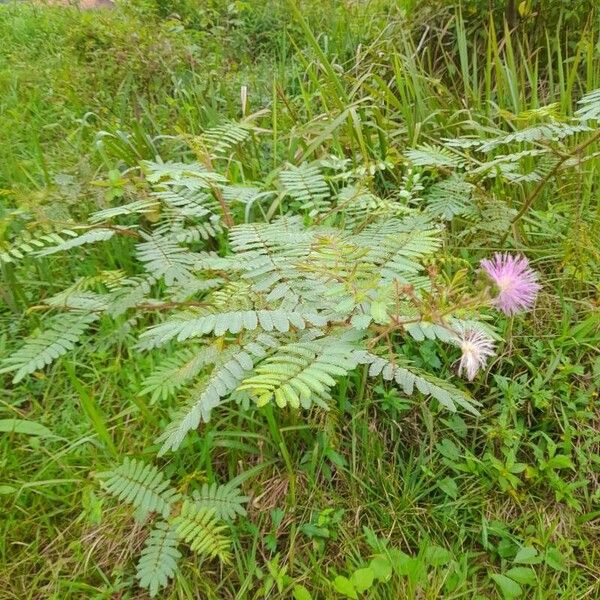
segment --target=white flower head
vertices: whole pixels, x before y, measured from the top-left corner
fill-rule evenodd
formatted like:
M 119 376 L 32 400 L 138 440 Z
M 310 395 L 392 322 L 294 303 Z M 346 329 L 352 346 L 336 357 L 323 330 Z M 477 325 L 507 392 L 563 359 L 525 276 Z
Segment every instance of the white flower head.
M 494 344 L 493 339 L 481 331 L 473 329 L 468 329 L 460 333 L 459 338 L 459 343 L 462 353 L 457 373 L 461 376 L 464 370 L 468 380 L 472 381 L 479 370 L 485 367 L 488 358 L 494 355 Z

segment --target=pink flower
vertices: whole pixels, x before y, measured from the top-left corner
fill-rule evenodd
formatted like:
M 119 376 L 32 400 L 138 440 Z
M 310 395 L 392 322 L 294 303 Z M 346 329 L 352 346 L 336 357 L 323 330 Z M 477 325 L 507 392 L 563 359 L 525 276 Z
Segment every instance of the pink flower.
M 470 329 L 460 333 L 459 343 L 462 353 L 458 369 L 459 377 L 464 370 L 469 381 L 472 381 L 480 368 L 484 368 L 489 357 L 495 354 L 493 340 L 481 331 Z
M 480 264 L 487 274 L 493 281 L 498 289 L 498 295 L 493 301 L 493 305 L 509 316 L 518 312 L 531 309 L 535 301 L 537 294 L 541 287 L 537 282 L 538 274 L 529 267 L 529 261 L 525 256 L 496 253 L 492 260 L 482 260 Z

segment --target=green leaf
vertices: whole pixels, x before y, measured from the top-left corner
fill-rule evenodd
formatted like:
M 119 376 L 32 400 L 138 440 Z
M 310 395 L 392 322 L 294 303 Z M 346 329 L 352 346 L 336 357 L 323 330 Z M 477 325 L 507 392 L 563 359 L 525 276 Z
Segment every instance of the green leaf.
M 515 581 L 522 584 L 532 585 L 536 585 L 536 576 L 535 572 L 532 568 L 526 567 L 513 567 L 504 574 L 509 577 Z
M 577 524 L 582 524 L 597 519 L 600 515 L 600 510 L 596 510 L 591 512 L 585 513 L 579 516 L 576 520 Z
M 366 329 L 370 325 L 372 318 L 370 314 L 356 314 L 352 316 L 351 321 L 352 326 L 358 330 Z
M 515 552 L 516 546 L 507 538 L 502 538 L 499 542 L 496 549 L 498 553 L 501 558 L 507 559 L 513 556 Z
M 416 390 L 426 396 L 430 396 L 434 398 L 449 411 L 453 412 L 457 411 L 457 405 L 474 414 L 480 414 L 474 406 L 480 403 L 446 381 L 412 365 L 408 362 L 400 361 L 397 356 L 394 363 L 367 351 L 360 351 L 355 352 L 355 357 L 360 364 L 369 364 L 368 376 L 373 377 L 382 375 L 384 380 L 390 381 L 394 380 L 402 389 L 405 394 L 409 396 Z
M 513 561 L 514 563 L 529 564 L 535 564 L 540 563 L 541 559 L 538 555 L 537 549 L 530 547 L 522 547 L 517 553 Z
M 459 459 L 461 454 L 460 450 L 453 441 L 447 438 L 443 438 L 440 443 L 436 444 L 436 448 L 441 455 L 450 460 L 455 461 Z
M 386 556 L 382 555 L 376 555 L 371 561 L 369 565 L 374 574 L 375 578 L 382 582 L 386 582 L 391 578 L 392 572 L 392 566 L 390 562 Z
M 495 581 L 503 595 L 505 599 L 510 599 L 519 597 L 522 593 L 522 589 L 519 584 L 515 581 L 504 575 L 500 574 L 492 574 L 491 578 Z
M 219 519 L 233 521 L 239 516 L 246 516 L 246 511 L 244 506 L 250 498 L 242 495 L 239 488 L 233 486 L 229 483 L 224 485 L 219 485 L 215 482 L 211 484 L 204 483 L 200 490 L 195 490 L 192 495 L 197 507 L 201 507 L 213 509 L 216 517 Z
M 361 568 L 354 572 L 351 578 L 351 582 L 355 588 L 358 593 L 362 593 L 368 589 L 373 585 L 374 579 L 374 571 L 369 567 Z
M 372 302 L 371 307 L 370 313 L 376 323 L 383 324 L 387 323 L 388 319 L 386 303 L 382 302 Z
M 565 570 L 567 569 L 564 557 L 556 548 L 549 548 L 545 554 L 545 561 L 547 565 L 556 570 Z
M 137 566 L 137 576 L 141 588 L 148 589 L 151 597 L 155 597 L 161 588 L 165 587 L 177 569 L 177 562 L 181 556 L 177 546 L 178 542 L 175 530 L 166 522 L 158 521 L 147 538 Z
M 312 596 L 309 592 L 304 586 L 298 584 L 293 587 L 292 593 L 294 600 L 312 600 Z
M 180 514 L 171 522 L 176 528 L 179 539 L 183 540 L 189 545 L 191 550 L 202 556 L 217 557 L 225 564 L 230 563 L 230 549 L 231 543 L 226 533 L 227 529 L 214 515 L 214 510 L 198 506 L 194 501 L 186 500 L 182 504 Z
M 429 546 L 425 552 L 425 558 L 427 562 L 433 566 L 441 566 L 448 563 L 452 558 L 452 554 L 447 550 L 439 546 Z
M 446 477 L 439 482 L 438 485 L 442 491 L 452 498 L 456 498 L 458 494 L 458 487 L 454 479 L 449 477 Z
M 31 421 L 13 418 L 5 419 L 0 420 L 0 433 L 17 433 L 31 436 L 46 437 L 57 437 L 46 427 L 38 423 Z
M 557 455 L 547 461 L 547 467 L 554 469 L 573 468 L 573 464 L 569 456 L 565 455 Z
M 330 448 L 327 448 L 324 452 L 325 457 L 329 459 L 334 465 L 341 467 L 347 467 L 347 461 L 342 455 Z
M 354 600 L 358 600 L 356 590 L 352 582 L 347 578 L 343 576 L 338 576 L 333 580 L 333 585 L 337 592 L 345 596 Z
M 29 336 L 20 348 L 1 363 L 6 366 L 0 367 L 0 373 L 15 371 L 12 383 L 18 383 L 26 376 L 48 365 L 74 348 L 90 325 L 99 318 L 99 313 L 82 313 L 78 311 L 73 313 L 64 313 L 47 319 L 45 330 Z
M 172 505 L 179 500 L 180 494 L 170 486 L 170 482 L 158 468 L 152 465 L 148 465 L 139 460 L 126 457 L 121 465 L 115 469 L 97 474 L 98 478 L 102 480 L 102 484 L 106 491 L 123 502 L 131 503 L 134 507 L 140 511 L 140 515 L 145 516 L 149 513 L 156 512 L 162 514 L 165 519 L 169 517 Z
M 413 557 L 399 550 L 394 549 L 389 551 L 392 566 L 395 572 L 401 576 L 407 576 L 412 583 L 419 583 L 426 579 L 427 573 L 426 563 L 418 557 Z
M 320 526 L 310 523 L 305 523 L 300 527 L 300 531 L 307 536 L 311 538 L 329 538 L 330 534 L 329 530 L 325 527 Z
M 399 550 L 394 549 L 390 551 L 391 564 L 394 570 L 398 575 L 403 576 L 409 575 L 413 566 L 413 562 L 419 562 L 415 558 Z

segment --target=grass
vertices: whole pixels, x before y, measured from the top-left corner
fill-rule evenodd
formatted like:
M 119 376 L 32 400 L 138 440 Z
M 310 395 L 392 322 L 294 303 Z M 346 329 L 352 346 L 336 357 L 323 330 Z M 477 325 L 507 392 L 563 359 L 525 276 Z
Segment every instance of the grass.
M 502 356 L 470 390 L 483 405 L 481 417 L 449 416 L 382 386 L 368 387 L 360 374 L 341 381 L 333 410 L 295 414 L 224 407 L 182 450 L 161 460 L 162 467 L 184 490 L 202 481 L 227 480 L 247 472 L 243 487 L 252 498 L 248 517 L 233 528 L 234 558 L 231 568 L 188 556 L 164 598 L 291 598 L 294 586 L 303 585 L 314 598 L 343 598 L 335 577 L 350 577 L 378 553 L 397 549 L 413 557 L 409 567 L 360 596 L 368 598 L 489 598 L 509 596 L 498 575 L 534 563 L 534 579 L 522 585 L 524 598 L 600 598 L 598 393 L 600 333 L 598 315 L 598 145 L 582 149 L 577 168 L 552 175 L 527 206 L 536 184 L 490 183 L 489 195 L 525 212 L 500 236 L 452 232 L 443 258 L 472 263 L 499 247 L 524 251 L 543 274 L 544 290 L 532 316 L 502 323 Z M 377 186 L 391 194 L 407 185 L 405 150 L 425 142 L 496 130 L 510 131 L 554 113 L 559 120 L 574 114 L 578 97 L 600 86 L 597 25 L 593 13 L 547 15 L 542 29 L 526 17 L 511 29 L 498 14 L 447 5 L 418 10 L 412 2 L 324 3 L 272 3 L 265 0 L 251 4 L 212 2 L 200 9 L 183 1 L 161 15 L 161 3 L 136 2 L 112 11 L 91 12 L 14 4 L 0 7 L 0 231 L 8 244 L 18 228 L 68 222 L 112 201 L 133 199 L 145 190 L 135 168 L 141 159 L 193 159 L 193 138 L 222 118 L 238 119 L 251 114 L 266 133 L 226 166 L 236 180 L 249 182 L 275 176 L 277 166 L 337 153 L 372 169 Z M 0 599 L 145 598 L 135 583 L 133 567 L 144 537 L 132 514 L 105 497 L 92 476 L 128 454 L 155 460 L 157 436 L 168 422 L 170 405 L 152 404 L 138 393 L 142 381 L 155 367 L 156 357 L 133 350 L 136 331 L 123 327 L 106 342 L 99 338 L 15 386 L 5 374 L 0 420 L 20 418 L 47 428 L 29 433 L 0 432 Z M 26 260 L 20 265 L 2 264 L 0 357 L 6 356 L 44 319 L 36 306 L 76 277 L 132 264 L 127 241 L 77 257 L 69 254 L 57 261 Z M 405 350 L 423 364 L 452 369 L 439 345 L 429 342 Z M 534 547 L 536 557 L 524 560 L 519 552 Z M 249 90 L 245 109 L 240 97 L 242 85 Z M 554 456 L 566 457 L 557 469 L 551 465 Z M 458 261 L 448 272 L 460 277 Z

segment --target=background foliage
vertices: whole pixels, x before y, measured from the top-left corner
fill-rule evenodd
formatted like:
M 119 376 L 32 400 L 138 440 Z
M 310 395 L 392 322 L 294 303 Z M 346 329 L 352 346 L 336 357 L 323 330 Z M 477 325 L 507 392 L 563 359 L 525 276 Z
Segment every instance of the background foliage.
M 96 321 L 75 351 L 13 383 L 14 372 L 4 374 L 0 421 L 1 595 L 7 598 L 144 598 L 137 582 L 152 572 L 135 569 L 141 552 L 152 565 L 147 549 L 163 543 L 180 567 L 163 597 L 182 598 L 577 598 L 598 596 L 598 384 L 600 379 L 598 311 L 599 247 L 597 100 L 577 101 L 600 86 L 597 12 L 590 3 L 532 2 L 321 2 L 236 2 L 146 1 L 95 12 L 18 4 L 0 6 L 0 110 L 1 358 L 13 356 L 28 335 L 65 325 L 64 316 L 48 320 L 49 301 L 75 281 L 87 281 L 81 295 L 112 284 L 115 272 L 136 273 L 132 239 L 116 235 L 105 243 L 41 259 L 31 254 L 75 237 L 67 232 L 99 211 L 150 198 L 152 187 L 141 161 L 206 162 L 235 185 L 274 193 L 234 206 L 237 222 L 275 217 L 282 208 L 283 171 L 315 162 L 335 181 L 336 174 L 361 183 L 363 194 L 333 215 L 350 223 L 366 211 L 425 211 L 445 221 L 443 247 L 427 264 L 449 291 L 459 293 L 479 259 L 500 248 L 524 252 L 542 275 L 543 289 L 532 315 L 499 321 L 498 359 L 474 383 L 460 385 L 481 404 L 479 416 L 446 413 L 381 381 L 366 382 L 359 368 L 333 388 L 331 411 L 240 410 L 234 402 L 224 406 L 177 452 L 156 460 L 156 439 L 170 422 L 177 402 L 147 381 L 165 357 L 135 349 L 138 333 L 152 323 L 147 316 Z M 178 496 L 200 502 L 216 484 L 249 499 L 238 512 L 204 515 L 223 520 L 227 545 L 214 545 L 230 565 L 194 552 L 194 541 L 170 528 L 196 512 L 179 499 L 153 530 L 134 507 L 110 500 L 96 475 L 117 469 L 125 455 L 158 466 Z M 407 340 L 397 350 L 420 367 L 456 382 L 453 351 L 434 339 Z M 227 237 L 215 231 L 208 249 L 227 252 Z M 161 216 L 144 210 L 141 223 L 150 230 Z

